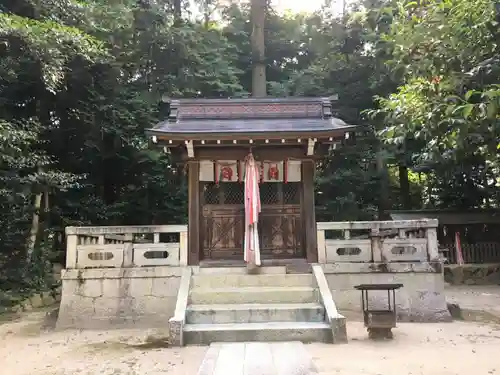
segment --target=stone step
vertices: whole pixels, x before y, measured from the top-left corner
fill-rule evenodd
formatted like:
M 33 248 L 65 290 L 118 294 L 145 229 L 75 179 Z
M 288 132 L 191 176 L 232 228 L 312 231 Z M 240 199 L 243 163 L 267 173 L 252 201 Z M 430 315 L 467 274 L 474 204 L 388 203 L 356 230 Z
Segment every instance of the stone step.
M 191 290 L 189 300 L 192 305 L 205 304 L 203 305 L 216 304 L 244 304 L 267 303 L 305 303 L 318 302 L 318 293 L 316 289 L 311 287 L 243 287 L 241 288 L 195 288 Z
M 248 274 L 247 266 L 239 266 L 235 267 L 227 266 L 222 266 L 220 267 L 197 267 L 193 268 L 193 275 L 244 275 Z M 258 275 L 269 274 L 287 274 L 287 266 L 265 266 L 258 269 Z
M 218 274 L 205 274 L 203 275 L 193 275 L 191 282 L 193 287 L 206 288 L 223 288 L 228 286 L 235 287 L 248 287 L 263 286 L 288 287 L 315 286 L 315 281 L 312 274 L 273 274 L 251 275 L 229 274 L 224 275 Z
M 208 345 L 214 342 L 254 342 L 258 341 L 265 342 L 290 341 L 313 342 L 319 342 L 332 343 L 332 331 L 327 323 L 319 322 L 268 322 L 266 323 L 249 323 L 227 324 L 188 324 L 184 326 L 184 336 L 186 344 L 197 345 Z
M 186 314 L 186 322 L 189 324 L 213 324 L 236 323 L 280 322 L 323 322 L 325 317 L 325 312 L 323 306 L 318 303 L 301 303 L 296 304 L 243 304 L 233 305 L 229 304 L 215 305 L 192 305 L 188 306 Z

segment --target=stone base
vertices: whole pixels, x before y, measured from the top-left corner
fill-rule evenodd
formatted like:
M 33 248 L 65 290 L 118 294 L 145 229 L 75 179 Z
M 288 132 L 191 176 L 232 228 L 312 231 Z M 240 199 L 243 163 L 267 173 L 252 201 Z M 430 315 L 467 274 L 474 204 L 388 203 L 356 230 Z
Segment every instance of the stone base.
M 463 284 L 468 285 L 500 285 L 500 264 L 467 264 L 462 266 L 456 265 L 445 265 L 444 270 L 444 275 L 445 281 L 453 285 L 459 285 Z
M 174 314 L 182 267 L 149 267 L 122 269 L 109 269 L 63 270 L 62 275 L 62 292 L 60 310 L 56 328 L 98 329 L 121 328 L 131 327 L 160 328 L 168 327 L 169 320 Z
M 169 327 L 169 319 L 173 316 L 183 268 L 164 266 L 121 269 L 108 269 L 66 270 L 62 272 L 62 296 L 57 328 L 102 329 L 129 327 L 164 328 Z M 439 264 L 425 263 L 394 263 L 387 265 L 360 263 L 336 264 L 322 265 L 338 311 L 361 311 L 361 293 L 354 289 L 354 285 L 368 283 L 401 283 L 405 286 L 396 292 L 397 313 L 399 321 L 433 322 L 452 320 L 446 305 L 442 270 Z M 370 308 L 385 307 L 387 303 L 387 292 L 374 293 L 370 293 Z M 341 320 L 338 327 L 342 327 Z M 247 273 L 243 268 L 242 273 Z
M 388 265 L 390 269 L 374 264 L 355 263 L 343 264 L 338 263 L 323 265 L 324 272 L 333 295 L 333 299 L 340 313 L 344 311 L 361 311 L 361 292 L 354 289 L 354 285 L 377 283 L 402 283 L 404 287 L 396 291 L 396 301 L 398 321 L 417 322 L 435 322 L 452 321 L 451 316 L 447 308 L 445 297 L 443 276 L 439 266 L 428 263 L 411 264 L 401 263 L 393 263 Z M 387 291 L 382 291 L 369 292 L 369 305 L 371 309 L 387 309 Z

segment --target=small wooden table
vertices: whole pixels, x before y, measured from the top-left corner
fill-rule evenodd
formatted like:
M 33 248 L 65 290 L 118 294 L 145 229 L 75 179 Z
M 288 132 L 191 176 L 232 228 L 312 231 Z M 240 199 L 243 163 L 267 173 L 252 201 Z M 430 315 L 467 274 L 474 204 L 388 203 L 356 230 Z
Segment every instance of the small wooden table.
M 361 290 L 362 296 L 362 307 L 365 327 L 367 327 L 370 339 L 384 338 L 391 339 L 393 338 L 392 329 L 396 327 L 396 323 L 397 319 L 396 314 L 396 310 L 395 291 L 403 286 L 403 284 L 363 284 L 353 287 L 358 290 Z M 380 310 L 370 309 L 368 299 L 368 291 L 383 291 L 387 291 L 388 301 L 388 310 Z M 392 305 L 391 302 L 391 290 L 392 292 Z

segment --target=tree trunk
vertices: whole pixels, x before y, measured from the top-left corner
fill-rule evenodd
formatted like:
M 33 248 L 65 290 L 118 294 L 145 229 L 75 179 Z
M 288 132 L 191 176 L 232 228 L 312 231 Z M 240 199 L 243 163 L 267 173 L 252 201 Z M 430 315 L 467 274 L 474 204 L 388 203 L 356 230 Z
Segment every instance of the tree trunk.
M 267 93 L 265 50 L 265 39 L 264 34 L 265 20 L 267 4 L 267 0 L 252 0 L 251 7 L 251 15 L 253 28 L 251 37 L 252 49 L 253 75 L 252 73 L 252 96 L 257 97 L 265 97 Z
M 379 147 L 376 160 L 377 162 L 377 169 L 380 180 L 380 196 L 378 218 L 380 220 L 390 220 L 390 216 L 388 212 L 390 208 L 389 193 L 389 183 L 388 179 L 387 166 L 384 153 L 380 146 Z
M 29 241 L 27 245 L 27 249 L 26 256 L 27 261 L 30 262 L 33 260 L 33 255 L 36 242 L 39 230 L 40 220 L 40 213 L 42 198 L 42 193 L 35 194 L 35 201 L 33 206 L 34 212 L 32 218 L 32 223 L 30 233 Z
M 210 23 L 210 19 L 211 15 L 210 10 L 211 0 L 205 0 L 203 4 L 204 8 L 204 26 L 207 30 L 208 28 Z
M 174 20 L 177 25 L 180 21 L 182 16 L 182 1 L 180 0 L 175 0 L 173 1 L 174 13 Z
M 406 166 L 400 165 L 399 168 L 399 176 L 400 192 L 402 204 L 404 209 L 411 209 L 410 188 L 408 176 L 408 169 Z

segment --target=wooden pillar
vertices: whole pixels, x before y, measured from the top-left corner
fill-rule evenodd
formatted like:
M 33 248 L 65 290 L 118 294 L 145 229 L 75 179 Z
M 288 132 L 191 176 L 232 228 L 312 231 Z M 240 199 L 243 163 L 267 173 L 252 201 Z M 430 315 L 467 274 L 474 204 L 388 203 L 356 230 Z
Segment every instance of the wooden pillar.
M 188 265 L 198 265 L 200 260 L 200 191 L 199 178 L 200 166 L 199 161 L 189 161 L 188 164 Z
M 312 160 L 306 160 L 302 162 L 302 211 L 305 247 L 307 260 L 310 263 L 318 263 L 317 237 L 315 211 L 314 186 L 315 162 Z

